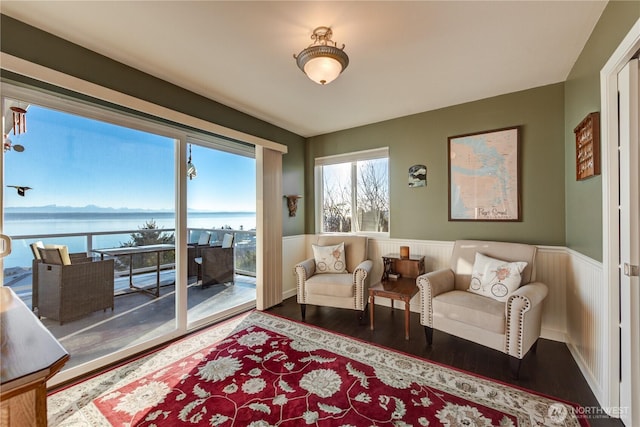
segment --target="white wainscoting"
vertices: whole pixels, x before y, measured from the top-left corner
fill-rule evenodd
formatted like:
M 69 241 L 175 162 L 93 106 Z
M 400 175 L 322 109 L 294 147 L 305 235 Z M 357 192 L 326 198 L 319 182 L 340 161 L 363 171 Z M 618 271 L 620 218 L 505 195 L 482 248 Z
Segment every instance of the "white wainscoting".
M 610 350 L 606 348 L 605 326 L 608 313 L 605 304 L 602 264 L 565 247 L 539 246 L 536 264 L 536 279 L 548 285 L 549 293 L 545 300 L 542 322 L 542 337 L 566 343 L 597 399 L 603 401 L 603 384 L 607 382 L 604 355 Z M 369 258 L 375 261 L 370 283 L 379 282 L 382 272 L 382 255 L 389 253 L 398 253 L 400 246 L 409 246 L 411 255 L 425 255 L 425 270 L 430 271 L 447 267 L 454 242 L 370 238 L 369 247 Z M 295 278 L 292 272 L 296 263 L 310 256 L 310 246 L 308 236 L 294 236 L 284 238 L 283 247 L 283 287 L 286 298 L 296 294 Z M 411 300 L 411 311 L 420 312 L 420 301 L 418 295 Z M 389 306 L 393 301 L 383 298 L 376 298 L 376 303 Z M 402 308 L 399 302 L 395 302 L 397 308 Z
M 566 327 L 566 263 L 567 253 L 564 247 L 556 247 L 540 246 L 536 262 L 536 279 L 548 285 L 549 293 L 545 300 L 542 323 L 542 334 L 544 338 L 560 341 L 565 341 Z M 448 267 L 453 246 L 453 242 L 408 240 L 384 239 L 371 239 L 369 249 L 371 259 L 380 260 L 382 255 L 389 253 L 398 253 L 400 246 L 409 246 L 411 255 L 425 255 L 425 266 L 426 272 Z M 372 283 L 378 282 L 382 272 L 382 265 L 381 261 L 374 264 Z M 421 308 L 419 294 L 411 300 L 411 311 L 420 312 Z M 376 298 L 376 304 L 380 299 L 380 304 L 390 305 L 391 301 L 384 298 Z M 401 302 L 395 302 L 397 308 L 401 308 Z
M 567 324 L 566 319 L 566 303 L 567 263 L 568 256 L 566 248 L 560 247 L 540 246 L 536 264 L 536 279 L 543 282 L 549 287 L 549 294 L 545 300 L 542 328 L 542 337 L 558 341 L 566 341 Z M 370 238 L 369 243 L 369 258 L 375 261 L 370 280 L 371 284 L 378 282 L 382 274 L 382 255 L 390 253 L 399 253 L 400 246 L 409 246 L 411 255 L 425 255 L 425 266 L 426 272 L 448 267 L 454 242 L 441 241 L 407 240 Z M 296 263 L 310 256 L 310 247 L 307 236 L 292 236 L 283 238 L 283 289 L 285 293 L 285 298 L 295 295 L 296 289 L 295 278 L 293 274 L 293 268 Z M 418 294 L 411 301 L 411 311 L 420 312 L 420 300 Z M 385 298 L 376 298 L 376 304 L 389 305 L 393 302 Z M 396 307 L 401 309 L 401 302 L 395 301 Z
M 283 253 L 282 266 L 283 270 L 282 274 L 283 286 L 283 300 L 296 295 L 297 291 L 296 280 L 294 268 L 297 263 L 306 259 L 307 249 L 307 235 L 297 235 L 295 236 L 291 236 L 283 237 Z
M 536 280 L 547 285 L 549 292 L 544 301 L 543 309 L 541 337 L 553 340 L 566 342 L 567 325 L 566 320 L 566 294 L 568 255 L 565 247 L 538 246 L 538 252 L 536 258 Z
M 609 315 L 606 300 L 607 285 L 603 281 L 603 267 L 601 263 L 574 251 L 567 249 L 568 257 L 566 307 L 567 327 L 567 344 L 575 360 L 599 402 L 606 402 L 603 387 L 608 380 L 604 354 L 615 349 L 608 349 L 606 337 L 606 320 Z

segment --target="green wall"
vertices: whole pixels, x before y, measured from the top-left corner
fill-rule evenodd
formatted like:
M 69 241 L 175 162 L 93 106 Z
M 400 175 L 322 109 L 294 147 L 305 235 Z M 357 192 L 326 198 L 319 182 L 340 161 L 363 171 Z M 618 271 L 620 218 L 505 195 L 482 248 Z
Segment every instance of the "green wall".
M 623 39 L 640 16 L 640 1 L 610 1 L 570 73 L 565 84 L 565 169 L 566 215 L 566 246 L 599 261 L 602 260 L 603 235 L 602 212 L 602 178 L 598 176 L 581 181 L 576 181 L 575 140 L 573 130 L 588 113 L 601 110 L 600 87 L 600 71 Z
M 296 179 L 294 188 L 287 189 L 285 185 L 283 190 L 301 194 L 303 189 L 302 182 L 304 159 L 304 138 L 298 135 L 152 76 L 23 23 L 5 15 L 0 15 L 0 50 L 7 53 L 47 67 L 150 102 L 233 129 L 280 143 L 288 147 L 288 154 L 283 155 L 283 171 L 285 179 L 291 177 Z M 304 219 L 290 220 L 286 215 L 283 219 L 283 234 L 294 235 L 304 233 Z M 15 80 L 44 87 L 52 88 L 7 72 L 3 69 L 1 77 L 5 80 Z
M 396 119 L 310 138 L 307 143 L 307 183 L 306 187 L 307 229 L 311 234 L 315 231 L 313 205 L 313 159 L 317 157 L 386 146 L 390 148 L 390 192 L 391 212 L 390 237 L 404 239 L 449 240 L 467 238 L 525 242 L 549 245 L 564 245 L 565 234 L 564 189 L 562 184 L 564 180 L 564 85 L 559 83 Z M 522 222 L 448 222 L 448 182 L 447 141 L 450 136 L 521 125 L 521 184 Z M 427 165 L 427 187 L 409 188 L 407 184 L 408 168 L 417 163 Z
M 391 214 L 391 238 L 450 240 L 461 238 L 482 238 L 566 246 L 597 260 L 602 259 L 602 199 L 601 176 L 579 182 L 575 181 L 575 147 L 573 129 L 588 112 L 600 110 L 599 71 L 640 15 L 640 1 L 610 1 L 568 77 L 566 82 L 505 95 L 311 138 L 307 140 L 295 134 L 144 73 L 3 15 L 0 16 L 0 47 L 2 51 L 130 95 L 237 130 L 287 145 L 289 152 L 283 158 L 283 194 L 304 194 L 296 217 L 283 216 L 284 236 L 315 232 L 313 177 L 313 161 L 315 157 L 386 146 L 390 146 Z M 522 221 L 517 223 L 451 222 L 447 221 L 448 187 L 446 149 L 448 136 L 499 128 L 522 125 L 521 168 Z M 428 166 L 427 187 L 409 189 L 407 185 L 407 168 L 418 162 Z M 3 79 L 21 80 L 14 75 L 2 71 Z
M 283 156 L 283 195 L 304 195 L 305 165 L 305 146 L 303 142 L 299 144 L 288 144 L 288 153 Z M 298 205 L 297 212 L 295 217 L 289 217 L 286 200 L 283 197 L 283 236 L 291 236 L 304 234 L 305 230 L 305 214 L 306 212 L 304 198 L 298 201 Z

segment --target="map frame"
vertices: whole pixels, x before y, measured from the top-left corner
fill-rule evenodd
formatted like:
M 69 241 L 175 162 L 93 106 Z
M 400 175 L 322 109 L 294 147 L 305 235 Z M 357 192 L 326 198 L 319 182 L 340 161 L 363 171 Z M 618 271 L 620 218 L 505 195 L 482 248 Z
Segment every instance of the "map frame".
M 449 221 L 489 221 L 494 222 L 521 221 L 520 176 L 520 145 L 521 125 L 448 137 L 448 181 Z

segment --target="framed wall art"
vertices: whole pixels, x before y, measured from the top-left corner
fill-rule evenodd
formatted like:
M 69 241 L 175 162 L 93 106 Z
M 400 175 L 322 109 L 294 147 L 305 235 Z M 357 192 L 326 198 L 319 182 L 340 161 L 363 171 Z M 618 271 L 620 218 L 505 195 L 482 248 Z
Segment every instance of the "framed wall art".
M 520 126 L 448 137 L 449 215 L 449 221 L 521 221 L 519 156 L 520 134 Z

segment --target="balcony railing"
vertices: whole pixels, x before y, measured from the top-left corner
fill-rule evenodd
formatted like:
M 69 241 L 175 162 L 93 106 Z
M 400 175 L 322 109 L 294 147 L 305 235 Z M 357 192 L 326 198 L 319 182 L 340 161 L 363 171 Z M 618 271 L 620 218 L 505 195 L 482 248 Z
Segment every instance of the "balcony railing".
M 66 245 L 71 253 L 85 252 L 89 256 L 95 256 L 92 250 L 116 247 L 120 247 L 129 242 L 132 234 L 141 235 L 161 232 L 166 233 L 173 233 L 175 229 L 136 229 L 132 230 L 106 231 L 102 232 L 88 232 L 29 235 L 17 235 L 11 236 L 13 243 L 13 253 L 3 260 L 4 264 L 5 282 L 11 281 L 11 276 L 17 273 L 30 271 L 33 257 L 30 247 L 31 242 L 41 241 L 45 244 L 61 244 Z M 234 260 L 236 273 L 255 277 L 256 267 L 256 250 L 255 231 L 222 229 L 188 228 L 188 242 L 197 242 L 200 232 L 209 232 L 211 236 L 210 245 L 222 244 L 223 235 L 231 232 L 234 236 Z M 173 261 L 163 263 L 162 268 L 172 268 L 176 265 Z M 140 273 L 148 270 L 144 265 L 134 271 L 134 273 Z

